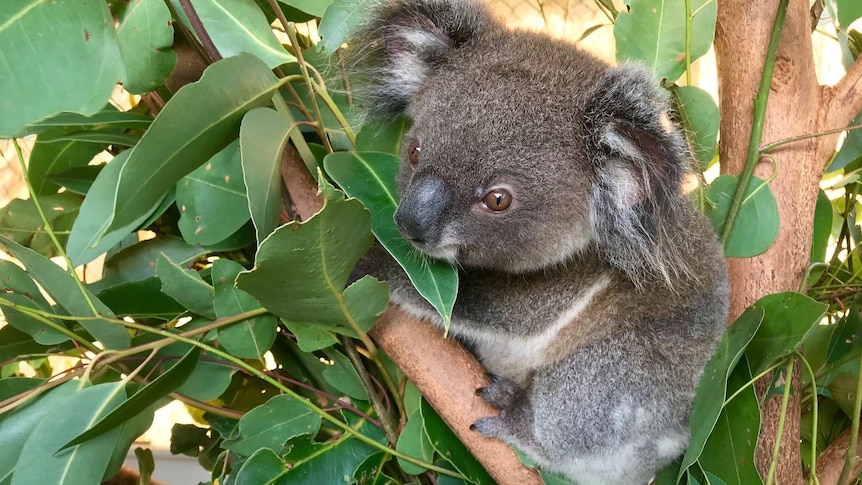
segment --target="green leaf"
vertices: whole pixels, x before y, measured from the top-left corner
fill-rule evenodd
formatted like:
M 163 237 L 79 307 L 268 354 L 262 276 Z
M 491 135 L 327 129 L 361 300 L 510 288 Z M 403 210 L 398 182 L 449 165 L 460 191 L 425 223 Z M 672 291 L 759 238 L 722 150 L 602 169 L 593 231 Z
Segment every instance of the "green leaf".
M 265 15 L 253 0 L 193 0 L 193 5 L 205 28 L 222 57 L 229 57 L 242 53 L 249 53 L 266 63 L 270 69 L 296 60 L 288 53 L 275 37 Z
M 32 199 L 14 199 L 4 208 L 0 210 L 0 232 L 14 242 L 30 248 L 39 253 L 51 257 L 57 255 L 56 247 L 44 231 L 44 224 L 35 204 Z M 61 243 L 66 239 L 58 222 L 66 215 L 74 217 L 78 214 L 82 201 L 80 196 L 66 193 L 38 197 L 48 222 L 52 222 L 52 227 Z
M 0 12 L 0 72 L 7 73 L 0 78 L 0 110 L 4 113 L 0 120 L 0 138 L 10 138 L 20 133 L 26 125 L 63 111 L 90 114 L 100 111 L 110 97 L 116 82 L 120 79 L 122 71 L 113 20 L 104 0 L 5 0 L 5 6 Z
M 280 219 L 282 192 L 281 168 L 283 152 L 288 142 L 291 127 L 291 123 L 276 111 L 266 108 L 257 108 L 247 113 L 241 124 L 239 141 L 242 157 L 242 171 L 248 197 L 248 206 L 256 231 L 258 245 L 278 226 Z
M 417 410 L 410 415 L 398 438 L 396 450 L 407 455 L 425 462 L 432 462 L 433 459 L 434 449 L 428 437 L 423 430 L 422 414 Z M 418 475 L 424 473 L 426 469 L 398 458 L 398 465 L 407 473 L 413 475 Z
M 49 175 L 48 179 L 66 189 L 67 192 L 84 195 L 88 192 L 98 175 L 106 165 L 102 164 L 100 165 L 87 165 L 79 167 L 74 167 L 55 174 Z
M 753 387 L 749 386 L 729 403 L 723 410 L 699 460 L 705 472 L 711 473 L 729 485 L 755 485 L 763 483 L 755 466 L 754 457 L 760 426 L 760 413 L 757 399 Z M 734 370 L 728 382 L 728 394 L 732 394 L 751 380 L 751 374 L 744 359 Z
M 714 158 L 718 147 L 717 138 L 719 126 L 719 111 L 716 102 L 708 92 L 700 88 L 692 86 L 672 87 L 676 111 L 680 118 L 693 155 L 698 162 L 701 170 L 705 170 L 710 161 Z
M 99 153 L 105 149 L 103 144 L 75 141 L 41 141 L 44 139 L 48 140 L 61 134 L 61 129 L 51 129 L 38 136 L 28 161 L 28 173 L 30 177 L 34 193 L 42 196 L 54 194 L 59 190 L 59 186 L 49 179 L 50 175 L 59 173 L 72 168 L 85 166 Z
M 277 321 L 275 315 L 265 314 L 224 327 L 219 328 L 217 332 L 217 340 L 222 347 L 236 357 L 254 359 L 260 359 L 275 341 L 277 329 Z M 226 259 L 219 259 L 214 262 L 212 268 L 212 278 L 214 287 L 215 297 L 213 304 L 217 318 L 222 318 L 261 308 L 260 304 L 249 294 L 234 287 L 234 282 L 237 275 L 246 269 L 237 263 Z
M 156 272 L 162 283 L 162 292 L 166 294 L 192 312 L 206 317 L 215 319 L 216 317 L 213 305 L 214 297 L 214 289 L 202 279 L 197 271 L 185 269 L 169 260 L 163 253 L 156 262 Z
M 423 422 L 424 430 L 433 447 L 441 457 L 448 461 L 463 475 L 472 483 L 480 485 L 495 483 L 485 470 L 425 400 L 422 400 L 420 411 Z
M 68 399 L 76 394 L 78 382 L 70 381 L 61 385 L 8 414 L 4 414 L 0 420 L 0 438 L 3 444 L 3 453 L 0 453 L 0 483 L 5 485 L 11 483 L 12 474 L 16 469 L 24 444 L 37 427 L 47 418 L 66 405 Z M 6 331 L 9 327 L 4 327 L 0 332 Z
M 185 382 L 197 364 L 200 353 L 199 347 L 195 347 L 168 370 L 143 387 L 132 396 L 96 422 L 85 431 L 69 441 L 58 450 L 61 451 L 103 435 L 121 425 L 176 389 Z
M 332 363 L 323 370 L 322 375 L 327 382 L 341 392 L 354 399 L 368 401 L 368 394 L 356 370 L 348 358 L 339 352 L 333 349 L 327 349 L 323 352 Z
M 18 330 L 11 326 L 5 326 L 0 329 L 0 361 L 5 361 L 15 359 L 21 356 L 34 353 L 45 352 L 47 349 L 33 340 L 31 336 Z M 70 343 L 60 346 L 55 346 L 53 350 L 60 350 L 64 347 L 71 347 Z
M 118 284 L 107 288 L 97 294 L 98 298 L 109 307 L 116 315 L 129 316 L 135 318 L 155 318 L 163 320 L 171 320 L 184 312 L 185 308 L 170 297 L 161 292 L 161 281 L 156 277 L 151 277 L 143 280 Z
M 30 125 L 30 131 L 39 131 L 54 128 L 63 128 L 67 130 L 106 130 L 110 128 L 146 130 L 152 124 L 152 117 L 130 111 L 122 112 L 111 107 L 90 116 L 83 115 L 76 113 L 61 113 L 57 115 Z M 48 139 L 53 137 L 48 135 Z
M 752 175 L 747 193 L 738 213 L 735 225 L 725 248 L 725 256 L 730 257 L 745 258 L 755 256 L 767 250 L 777 238 L 779 227 L 779 219 L 777 203 L 768 183 Z M 706 190 L 708 204 L 705 214 L 711 221 L 717 233 L 721 233 L 739 177 L 723 174 L 713 181 Z
M 158 203 L 162 196 L 184 176 L 220 151 L 236 137 L 241 119 L 246 111 L 269 104 L 272 95 L 281 83 L 260 60 L 248 54 L 241 54 L 235 57 L 224 59 L 210 66 L 199 81 L 185 86 L 168 102 L 134 150 L 122 172 L 119 182 L 113 216 L 109 231 L 129 224 Z
M 747 309 L 724 333 L 715 354 L 707 364 L 698 386 L 690 417 L 691 441 L 679 467 L 678 480 L 682 479 L 687 469 L 694 464 L 703 451 L 704 447 L 718 420 L 726 394 L 727 380 L 760 327 L 764 317 L 764 309 L 755 306 Z
M 253 485 L 268 484 L 285 473 L 285 465 L 281 458 L 268 448 L 263 448 L 258 450 L 244 462 L 237 473 L 234 481 L 234 485 Z
M 410 119 L 405 116 L 398 116 L 391 120 L 385 119 L 373 119 L 363 125 L 361 131 L 357 134 L 356 141 L 356 152 L 383 152 L 398 156 L 400 155 L 404 134 L 410 126 Z
M 257 298 L 265 308 L 288 321 L 314 323 L 334 332 L 356 337 L 353 325 L 365 333 L 385 309 L 388 298 L 388 285 L 369 277 L 363 278 L 345 289 L 351 270 L 371 245 L 370 216 L 359 201 L 352 199 L 346 200 L 321 177 L 324 206 L 322 210 L 303 223 L 292 222 L 277 229 L 259 246 L 254 269 L 240 274 L 237 278 L 236 286 Z
M 810 262 L 822 262 L 826 260 L 826 256 L 829 240 L 832 233 L 832 229 L 834 214 L 833 206 L 830 200 L 823 190 L 819 190 L 815 209 L 814 224 Z
M 87 290 L 79 287 L 73 276 L 46 258 L 1 236 L 0 243 L 5 246 L 5 250 L 21 262 L 36 282 L 40 284 L 51 297 L 71 315 L 80 316 L 97 316 L 114 317 L 113 312 Z M 81 320 L 82 326 L 108 349 L 116 349 L 127 348 L 130 344 L 129 334 L 122 325 L 104 320 Z M 89 298 L 98 313 L 94 313 L 88 302 Z
M 312 352 L 329 347 L 337 343 L 338 339 L 333 333 L 313 324 L 298 323 L 281 320 L 288 329 L 296 337 L 298 347 L 304 352 Z
M 193 372 L 188 378 L 176 391 L 181 394 L 200 401 L 210 401 L 218 398 L 223 394 L 230 384 L 235 368 L 228 365 L 217 356 L 203 352 Z M 190 352 L 193 346 L 178 342 L 159 351 L 157 358 L 165 362 L 144 367 L 147 373 L 154 373 L 164 372 L 172 366 L 174 362 Z M 188 330 L 195 324 L 193 322 L 182 327 L 182 330 Z M 157 337 L 151 337 L 144 341 L 151 341 Z M 154 366 L 157 370 L 153 371 Z
M 123 383 L 115 382 L 85 388 L 73 394 L 44 418 L 32 432 L 23 447 L 12 480 L 12 485 L 53 484 L 62 485 L 100 482 L 107 467 L 121 430 L 117 428 L 91 441 L 73 448 L 58 452 L 57 445 L 68 440 L 94 424 L 123 401 L 125 394 Z
M 376 453 L 366 458 L 357 468 L 353 476 L 355 483 L 363 485 L 400 485 L 400 482 L 388 476 L 381 470 L 388 458 L 384 453 Z M 444 475 L 437 476 L 437 485 L 442 485 L 441 479 Z
M 813 327 L 819 323 L 828 306 L 799 293 L 791 292 L 786 292 L 766 296 L 758 300 L 753 306 L 764 309 L 764 317 L 762 325 L 746 350 L 746 354 L 754 376 L 763 371 L 800 346 L 803 340 Z
M 269 449 L 280 454 L 286 442 L 298 436 L 309 435 L 313 437 L 317 434 L 320 427 L 321 420 L 320 416 L 311 411 L 307 405 L 288 395 L 279 395 L 272 398 L 265 404 L 257 407 L 245 414 L 239 421 L 239 436 L 225 441 L 223 447 L 241 455 L 248 456 L 254 454 L 256 450 L 263 448 Z
M 125 10 L 117 30 L 120 51 L 125 67 L 124 89 L 134 94 L 140 94 L 152 91 L 159 87 L 170 74 L 176 63 L 177 57 L 172 48 L 174 37 L 170 11 L 163 0 L 133 0 Z
M 110 232 L 105 232 L 110 223 L 113 205 L 118 196 L 117 187 L 122 172 L 129 160 L 129 155 L 133 152 L 129 150 L 121 153 L 109 162 L 99 173 L 82 204 L 80 212 L 74 223 L 66 245 L 67 254 L 75 266 L 89 263 L 119 243 L 142 223 L 156 208 L 160 200 L 149 209 L 128 224 Z
M 43 141 L 46 143 L 58 143 L 72 141 L 91 143 L 102 145 L 112 145 L 116 147 L 134 147 L 140 140 L 140 136 L 135 134 L 126 134 L 107 131 L 79 131 L 59 135 L 49 138 L 45 137 L 43 132 Z
M 279 0 L 280 3 L 290 6 L 315 17 L 322 17 L 327 8 L 332 2 L 332 0 Z
M 147 240 L 128 247 L 109 257 L 104 264 L 102 279 L 88 286 L 99 291 L 105 288 L 122 283 L 142 280 L 156 276 L 156 263 L 162 253 L 172 261 L 181 266 L 187 266 L 207 254 L 208 250 L 196 245 L 188 245 L 181 238 L 169 236 Z
M 626 0 L 627 7 L 620 11 L 614 26 L 614 36 L 616 41 L 618 62 L 635 61 L 643 63 L 650 67 L 657 77 L 673 81 L 679 78 L 685 71 L 685 0 Z M 690 53 L 692 61 L 707 53 L 712 43 L 714 35 L 716 18 L 716 2 L 709 0 L 691 0 L 691 13 L 697 12 L 692 21 Z
M 827 173 L 839 170 L 844 168 L 862 155 L 862 128 L 848 131 L 839 151 L 836 153 L 825 172 Z M 857 125 L 862 124 L 862 113 L 849 123 L 849 125 Z
M 403 268 L 418 291 L 439 313 L 448 327 L 457 293 L 458 275 L 455 267 L 447 263 L 430 259 L 420 254 L 405 241 L 393 223 L 394 212 L 397 208 L 397 199 L 395 185 L 395 177 L 398 171 L 399 161 L 397 157 L 381 153 L 360 153 L 341 152 L 328 155 L 324 160 L 326 171 L 350 196 L 358 198 L 371 211 L 374 235 Z
M 0 401 L 3 401 L 11 397 L 16 396 L 22 393 L 33 389 L 46 382 L 46 379 L 23 377 L 13 377 L 0 380 Z
M 838 22 L 842 30 L 847 30 L 851 24 L 862 16 L 862 4 L 855 0 L 836 0 Z
M 61 343 L 67 341 L 70 337 L 53 328 L 49 327 L 47 324 L 0 302 L 0 309 L 6 322 L 13 327 L 28 334 L 38 343 L 44 345 L 52 345 Z M 35 303 L 30 299 L 21 294 L 16 293 L 0 294 L 3 299 L 19 307 L 46 311 L 50 311 L 52 307 L 45 305 L 39 305 Z M 63 323 L 55 319 L 49 319 L 60 327 L 66 327 Z
M 333 0 L 326 10 L 319 25 L 318 32 L 322 39 L 319 45 L 325 54 L 329 55 L 333 53 L 346 42 L 350 33 L 355 31 L 356 27 L 362 23 L 373 10 L 370 6 L 374 0 Z
M 249 214 L 238 143 L 234 141 L 204 164 L 185 176 L 178 182 L 176 192 L 176 202 L 181 215 L 178 225 L 184 239 L 190 244 L 210 245 L 220 242 L 232 235 L 249 220 Z

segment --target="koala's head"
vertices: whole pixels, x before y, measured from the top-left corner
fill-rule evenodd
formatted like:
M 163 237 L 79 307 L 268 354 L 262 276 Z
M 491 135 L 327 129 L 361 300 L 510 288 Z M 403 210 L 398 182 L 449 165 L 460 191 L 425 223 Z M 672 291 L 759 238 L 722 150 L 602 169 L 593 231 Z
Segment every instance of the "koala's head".
M 403 141 L 398 185 L 401 201 L 394 219 L 401 233 L 423 253 L 463 265 L 513 272 L 531 271 L 565 261 L 590 246 L 632 276 L 664 270 L 649 267 L 659 244 L 661 215 L 683 198 L 679 188 L 687 157 L 684 139 L 671 126 L 656 82 L 643 70 L 632 66 L 613 68 L 567 44 L 537 34 L 511 31 L 500 24 L 477 2 L 466 0 L 399 0 L 384 6 L 358 40 L 366 46 L 362 52 L 372 109 L 381 114 L 407 113 L 413 124 Z

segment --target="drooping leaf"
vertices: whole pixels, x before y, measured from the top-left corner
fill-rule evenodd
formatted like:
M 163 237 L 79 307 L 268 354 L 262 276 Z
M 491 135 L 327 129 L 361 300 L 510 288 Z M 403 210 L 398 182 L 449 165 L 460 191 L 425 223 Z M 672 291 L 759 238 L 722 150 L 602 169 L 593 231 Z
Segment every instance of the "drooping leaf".
M 753 386 L 749 387 L 731 401 L 722 412 L 699 460 L 705 472 L 709 472 L 730 485 L 757 485 L 763 483 L 755 467 L 754 458 L 760 426 L 760 412 Z M 751 373 L 744 359 L 732 372 L 728 384 L 728 394 L 734 393 L 751 379 Z
M 173 30 L 170 11 L 163 0 L 133 0 L 124 12 L 117 31 L 121 55 L 125 66 L 124 89 L 134 94 L 143 94 L 159 87 L 170 74 L 176 63 L 176 54 L 171 47 L 173 43 Z
M 30 248 L 39 253 L 51 257 L 57 255 L 57 251 L 52 240 L 48 237 L 44 230 L 44 224 L 33 199 L 13 199 L 7 206 L 0 210 L 0 233 L 17 243 Z M 59 223 L 62 217 L 68 215 L 73 218 L 77 216 L 82 203 L 81 196 L 65 193 L 39 197 L 39 201 L 47 219 L 51 224 L 61 244 L 66 238 Z
M 49 139 L 60 135 L 62 130 L 55 128 L 47 130 L 38 136 L 28 159 L 28 171 L 35 194 L 42 196 L 54 194 L 59 190 L 59 186 L 49 179 L 50 175 L 59 173 L 72 168 L 85 166 L 99 153 L 105 149 L 105 145 L 97 143 L 74 141 L 42 141 L 43 138 Z
M 35 281 L 41 285 L 49 295 L 71 315 L 80 316 L 95 316 L 114 317 L 112 311 L 87 290 L 79 287 L 73 276 L 48 259 L 27 248 L 23 247 L 4 237 L 0 236 L 0 243 L 4 246 L 5 250 L 21 262 Z M 104 344 L 106 348 L 115 349 L 127 348 L 131 342 L 127 331 L 122 325 L 98 319 L 80 321 L 88 332 Z M 95 309 L 91 308 L 90 301 Z
M 256 230 L 258 245 L 279 225 L 281 207 L 281 189 L 282 185 L 281 172 L 282 156 L 290 135 L 291 123 L 276 111 L 266 108 L 258 108 L 247 113 L 242 122 L 239 141 L 242 157 L 242 171 L 248 197 L 249 211 Z
M 812 263 L 825 261 L 830 235 L 831 237 L 834 214 L 834 210 L 830 200 L 822 190 L 819 190 L 815 208 L 814 227 L 812 238 L 811 256 L 810 260 Z
M 718 146 L 717 139 L 719 124 L 719 111 L 716 102 L 708 92 L 695 86 L 682 86 L 672 88 L 676 109 L 695 158 L 699 163 L 700 169 L 704 170 L 715 155 Z
M 686 21 L 685 0 L 626 0 L 627 8 L 620 11 L 614 26 L 614 35 L 616 42 L 617 61 L 638 61 L 650 67 L 657 77 L 674 81 L 682 75 L 685 69 L 685 25 Z M 692 14 L 697 13 L 692 19 L 690 52 L 691 60 L 697 59 L 708 51 L 713 41 L 716 18 L 716 3 L 710 0 L 692 0 L 690 4 Z
M 141 242 L 128 247 L 109 257 L 104 264 L 102 279 L 90 285 L 96 291 L 100 291 L 105 288 L 122 283 L 137 281 L 156 276 L 156 263 L 162 253 L 169 259 L 184 267 L 207 254 L 207 250 L 197 245 L 189 245 L 179 237 L 162 237 Z
M 404 269 L 417 290 L 440 314 L 447 328 L 457 294 L 458 274 L 454 266 L 422 256 L 405 241 L 393 223 L 394 212 L 397 208 L 397 199 L 395 187 L 395 179 L 399 164 L 399 159 L 389 154 L 339 152 L 327 156 L 323 161 L 328 174 L 351 196 L 358 198 L 371 212 L 374 233 L 379 241 Z
M 75 266 L 89 263 L 120 242 L 143 222 L 158 206 L 159 201 L 128 224 L 110 232 L 105 232 L 110 222 L 113 205 L 118 196 L 117 189 L 118 182 L 122 172 L 128 162 L 131 151 L 125 151 L 116 157 L 103 168 L 95 180 L 81 206 L 80 213 L 74 223 L 66 245 L 67 254 Z
M 296 60 L 288 53 L 275 37 L 265 16 L 254 0 L 193 0 L 193 4 L 196 12 L 219 52 L 224 57 L 229 57 L 242 53 L 249 53 L 262 60 L 270 69 Z
M 279 228 L 261 244 L 257 254 L 254 270 L 239 274 L 236 286 L 257 298 L 265 308 L 288 321 L 313 323 L 335 332 L 356 337 L 353 325 L 366 332 L 385 308 L 388 300 L 388 285 L 369 277 L 363 278 L 345 289 L 352 268 L 371 245 L 370 216 L 359 201 L 352 199 L 347 200 L 321 178 L 321 188 L 325 200 L 323 209 L 303 223 L 293 222 Z
M 431 443 L 423 429 L 423 425 L 421 413 L 417 410 L 410 415 L 398 438 L 396 450 L 417 459 L 430 463 L 433 459 L 434 449 Z M 413 475 L 419 475 L 427 470 L 412 463 L 398 459 L 399 466 L 407 473 Z
M 15 328 L 28 334 L 38 343 L 42 345 L 54 345 L 67 341 L 70 337 L 58 330 L 51 327 L 46 323 L 18 310 L 17 308 L 27 308 L 50 312 L 50 306 L 39 305 L 22 294 L 16 293 L 0 294 L 5 301 L 11 303 L 14 307 L 10 306 L 6 303 L 0 303 L 0 311 L 8 324 Z M 56 319 L 48 319 L 58 327 L 65 328 L 65 324 Z
M 156 262 L 156 272 L 162 283 L 162 292 L 166 294 L 192 312 L 206 317 L 215 319 L 216 317 L 213 305 L 214 297 L 214 289 L 202 279 L 198 272 L 190 269 L 186 269 L 169 260 L 165 255 L 161 255 Z
M 122 227 L 137 219 L 157 203 L 166 192 L 184 176 L 220 151 L 236 137 L 241 119 L 246 111 L 268 104 L 273 93 L 281 84 L 263 62 L 248 54 L 242 54 L 220 61 L 210 66 L 199 81 L 185 86 L 168 102 L 134 150 L 121 174 L 117 190 L 118 196 L 108 231 Z
M 747 309 L 725 332 L 716 352 L 706 366 L 698 386 L 690 417 L 691 441 L 679 467 L 677 480 L 681 479 L 688 468 L 695 463 L 703 450 L 704 446 L 713 430 L 720 415 L 725 397 L 728 378 L 742 356 L 746 348 L 759 329 L 764 316 L 764 309 L 755 306 Z
M 297 323 L 283 320 L 283 322 L 290 332 L 296 337 L 298 347 L 304 352 L 311 352 L 329 347 L 337 343 L 338 340 L 334 333 L 316 325 L 304 323 Z
M 59 449 L 61 451 L 93 439 L 113 430 L 155 403 L 184 383 L 197 364 L 200 353 L 199 347 L 195 347 L 168 370 L 140 389 L 136 393 L 106 414 L 84 431 L 69 441 Z
M 98 175 L 106 165 L 103 164 L 99 165 L 89 165 L 78 167 L 74 167 L 55 174 L 49 175 L 49 180 L 64 188 L 69 192 L 81 195 L 85 195 L 89 191 Z
M 322 374 L 326 381 L 341 392 L 354 399 L 368 401 L 368 395 L 367 391 L 363 385 L 356 370 L 348 358 L 334 349 L 330 348 L 323 351 L 332 364 L 326 367 Z
M 422 400 L 420 411 L 422 417 L 424 430 L 432 445 L 439 455 L 448 461 L 463 475 L 472 483 L 480 485 L 495 483 L 485 470 L 425 400 Z
M 225 364 L 219 357 L 202 351 L 200 359 L 194 370 L 176 391 L 181 394 L 200 401 L 208 401 L 216 399 L 223 394 L 230 384 L 235 368 Z M 177 342 L 159 351 L 157 358 L 165 360 L 157 365 L 145 366 L 145 372 L 154 372 L 154 376 L 171 368 L 177 360 L 191 351 L 192 346 L 181 342 Z M 188 330 L 191 323 L 185 326 L 180 330 Z M 151 370 L 156 367 L 156 371 Z
M 241 455 L 248 456 L 254 454 L 258 449 L 265 448 L 280 454 L 286 442 L 298 436 L 309 435 L 313 437 L 317 434 L 321 421 L 320 416 L 311 411 L 310 408 L 289 395 L 277 395 L 269 400 L 266 404 L 259 406 L 245 414 L 239 421 L 239 435 L 224 442 L 223 447 Z
M 29 124 L 63 111 L 90 114 L 100 111 L 110 97 L 115 84 L 121 77 L 122 69 L 116 35 L 110 12 L 103 0 L 7 0 L 0 12 L 0 72 L 5 73 L 0 79 L 0 109 L 4 113 L 0 120 L 0 138 L 9 138 L 17 135 Z
M 753 176 L 744 200 L 738 213 L 733 230 L 725 248 L 725 256 L 742 258 L 755 256 L 767 250 L 777 238 L 779 227 L 779 219 L 777 203 L 769 186 L 765 181 Z M 705 214 L 710 220 L 718 234 L 722 231 L 737 184 L 738 177 L 729 175 L 721 175 L 708 186 L 706 193 L 708 204 Z
M 372 0 L 332 0 L 331 4 L 327 7 L 319 26 L 318 32 L 322 39 L 319 45 L 325 54 L 332 54 L 346 41 L 349 34 L 354 31 L 356 26 L 360 25 L 372 11 L 370 7 Z
M 184 307 L 161 291 L 161 280 L 155 276 L 141 280 L 123 283 L 106 288 L 97 294 L 98 298 L 110 308 L 116 315 L 129 316 L 135 318 L 156 318 L 164 320 L 173 319 L 185 311 Z
M 121 403 L 125 398 L 124 384 L 119 381 L 90 387 L 77 391 L 45 417 L 32 432 L 23 446 L 12 480 L 12 485 L 30 485 L 38 483 L 65 485 L 84 483 L 100 483 L 121 430 L 115 429 L 93 440 L 70 449 L 58 452 L 58 445 L 72 438 L 92 425 Z
M 217 332 L 217 340 L 222 347 L 236 357 L 254 359 L 262 358 L 263 354 L 271 347 L 275 340 L 277 328 L 277 321 L 275 315 L 265 314 L 224 327 L 219 328 Z M 219 259 L 212 264 L 212 275 L 215 297 L 213 305 L 217 317 L 222 318 L 261 308 L 259 303 L 250 295 L 234 286 L 234 282 L 239 273 L 245 270 L 240 264 L 226 259 Z
M 233 234 L 249 220 L 249 214 L 238 143 L 234 141 L 202 165 L 181 179 L 177 184 L 176 199 L 181 215 L 178 225 L 185 241 L 191 244 L 211 245 L 222 241 Z
M 244 461 L 237 473 L 234 485 L 257 485 L 265 483 L 271 483 L 285 472 L 285 465 L 281 458 L 269 448 L 261 448 L 254 452 L 254 454 Z
M 48 350 L 46 347 L 35 342 L 31 336 L 8 325 L 0 328 L 0 361 L 5 361 L 14 359 L 24 355 L 41 352 Z M 50 350 L 58 351 L 72 346 L 68 341 L 67 343 L 51 347 Z
M 798 347 L 811 329 L 819 323 L 828 306 L 799 293 L 791 292 L 786 292 L 764 296 L 753 305 L 764 310 L 764 317 L 762 325 L 746 350 L 746 354 L 753 374 L 758 374 Z

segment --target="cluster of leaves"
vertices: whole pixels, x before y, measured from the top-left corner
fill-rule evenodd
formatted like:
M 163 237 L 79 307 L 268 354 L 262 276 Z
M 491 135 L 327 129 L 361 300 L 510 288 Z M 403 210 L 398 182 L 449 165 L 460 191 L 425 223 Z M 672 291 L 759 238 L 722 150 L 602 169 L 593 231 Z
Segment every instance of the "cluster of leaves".
M 0 55 L 22 64 L 0 81 L 0 138 L 36 137 L 24 170 L 31 198 L 12 201 L 0 215 L 0 244 L 24 266 L 0 260 L 0 303 L 7 325 L 0 328 L 0 483 L 95 483 L 116 473 L 134 439 L 148 428 L 155 410 L 174 397 L 202 411 L 201 426 L 175 425 L 171 451 L 196 457 L 218 483 L 494 483 L 489 476 L 366 333 L 387 305 L 388 285 L 367 276 L 348 285 L 351 270 L 376 237 L 402 266 L 418 289 L 447 321 L 457 292 L 457 274 L 450 266 L 423 261 L 401 240 L 391 221 L 397 203 L 393 184 L 404 120 L 361 126 L 361 108 L 353 105 L 345 72 L 327 88 L 319 72 L 338 72 L 338 49 L 366 10 L 365 0 L 55 0 L 51 2 L 16 2 L 0 11 Z M 759 376 L 775 375 L 770 393 L 790 394 L 784 376 L 798 362 L 805 367 L 805 430 L 806 464 L 814 469 L 813 457 L 859 416 L 860 316 L 840 303 L 859 289 L 855 199 L 862 162 L 862 138 L 854 131 L 827 171 L 837 174 L 818 206 L 809 297 L 794 292 L 764 297 L 730 327 L 704 376 L 693 411 L 692 444 L 683 458 L 660 475 L 659 483 L 761 483 L 752 461 L 760 416 L 752 384 Z M 613 21 L 619 59 L 645 62 L 664 80 L 702 171 L 717 161 L 718 108 L 707 92 L 690 84 L 690 63 L 710 49 L 717 8 L 712 0 L 632 0 L 620 12 L 608 1 L 597 2 Z M 778 214 L 768 181 L 755 181 L 749 188 L 726 247 L 728 256 L 747 257 L 765 251 L 777 236 Z M 295 223 L 294 205 L 284 203 L 283 166 L 294 162 L 318 183 L 322 206 L 314 216 Z M 700 192 L 699 201 L 718 231 L 723 227 L 738 180 L 723 175 Z M 828 2 L 851 59 L 854 34 L 845 28 L 862 13 L 853 0 Z M 47 259 L 57 255 L 72 269 L 103 259 L 102 277 L 89 284 Z M 141 101 L 129 109 L 106 104 L 118 82 Z M 843 248 L 825 263 L 830 236 Z M 143 470 L 152 470 L 151 456 L 139 452 Z M 57 356 L 67 357 L 69 369 L 55 370 Z M 142 241 L 141 229 L 156 236 Z

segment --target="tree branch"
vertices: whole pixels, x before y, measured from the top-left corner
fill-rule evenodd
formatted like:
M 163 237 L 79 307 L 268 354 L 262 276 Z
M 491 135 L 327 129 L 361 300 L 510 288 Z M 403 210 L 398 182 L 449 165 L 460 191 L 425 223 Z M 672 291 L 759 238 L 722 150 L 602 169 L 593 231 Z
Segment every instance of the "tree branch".
M 862 57 L 854 63 L 841 80 L 833 86 L 827 86 L 823 88 L 822 96 L 825 110 L 825 128 L 836 128 L 846 126 L 862 109 Z
M 469 450 L 500 485 L 543 485 L 535 470 L 523 466 L 514 451 L 501 441 L 484 437 L 468 429 L 472 423 L 484 416 L 497 414 L 495 410 L 474 394 L 476 389 L 489 384 L 484 374 L 484 370 L 474 357 L 451 339 L 443 339 L 441 330 L 428 323 L 410 317 L 391 304 L 388 309 L 371 330 L 371 335 L 383 351 L 396 363 Z M 282 163 L 282 177 L 294 207 L 302 220 L 306 220 L 320 209 L 322 205 L 313 179 L 293 147 L 288 146 Z
M 817 459 L 817 475 L 820 485 L 837 485 L 845 462 L 845 456 L 849 446 L 850 430 L 847 429 L 820 454 Z M 855 477 L 862 473 L 862 460 L 856 464 L 850 474 L 851 477 Z M 857 446 L 857 457 L 862 447 L 862 439 Z

